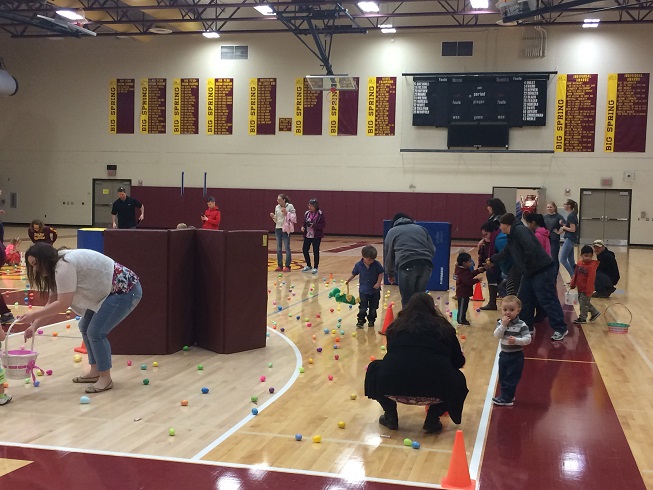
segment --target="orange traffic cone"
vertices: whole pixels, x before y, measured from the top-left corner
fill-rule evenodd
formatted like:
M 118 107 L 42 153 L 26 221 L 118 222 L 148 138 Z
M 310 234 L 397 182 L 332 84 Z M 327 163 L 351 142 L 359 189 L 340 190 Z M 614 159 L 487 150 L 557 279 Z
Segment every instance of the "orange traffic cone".
M 480 282 L 477 282 L 475 286 L 474 293 L 472 299 L 472 301 L 484 301 L 483 294 Z
M 441 485 L 443 489 L 462 490 L 474 490 L 476 487 L 476 481 L 470 479 L 468 464 L 463 435 L 462 430 L 457 430 L 454 443 L 453 450 L 447 475 L 443 479 Z
M 83 354 L 87 354 L 87 350 L 83 341 L 80 347 L 78 347 L 74 348 L 74 352 L 77 352 Z
M 329 276 L 329 282 L 333 282 L 333 273 L 330 273 Z
M 386 331 L 389 325 L 394 321 L 394 317 L 393 308 L 394 302 L 391 302 L 388 306 L 385 317 L 382 329 L 378 334 L 385 335 Z

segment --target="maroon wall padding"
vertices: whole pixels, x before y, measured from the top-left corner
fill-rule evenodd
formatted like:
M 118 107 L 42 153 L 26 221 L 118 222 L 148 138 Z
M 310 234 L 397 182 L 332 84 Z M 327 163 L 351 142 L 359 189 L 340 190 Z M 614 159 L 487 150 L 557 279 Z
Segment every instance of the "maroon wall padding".
M 152 355 L 173 353 L 168 347 L 168 331 L 169 325 L 167 304 L 170 298 L 169 281 L 168 230 L 118 230 L 109 229 L 104 232 L 104 253 L 108 256 L 131 269 L 139 276 L 143 291 L 143 298 L 134 311 L 109 334 L 113 353 L 124 355 L 131 354 Z
M 396 212 L 404 212 L 419 221 L 451 222 L 452 226 L 452 237 L 459 239 L 476 239 L 480 237 L 480 227 L 488 218 L 486 203 L 492 194 L 434 193 L 378 192 L 297 190 L 293 191 L 254 189 L 209 188 L 206 195 L 214 196 L 221 213 L 221 230 L 263 229 L 274 232 L 274 224 L 269 216 L 276 205 L 276 197 L 281 192 L 286 193 L 296 207 L 300 226 L 309 198 L 317 198 L 327 220 L 326 234 L 368 235 L 383 236 L 383 220 L 390 219 Z M 190 226 L 201 228 L 200 214 L 206 209 L 206 201 L 201 188 L 185 188 L 183 197 L 179 187 L 155 187 L 135 186 L 131 188 L 132 196 L 141 201 L 147 209 L 146 218 L 139 226 L 143 228 L 175 228 L 178 223 L 183 222 Z
M 198 346 L 220 353 L 226 354 L 264 347 L 266 343 L 267 295 L 267 231 L 220 231 L 196 230 L 196 254 L 198 258 L 196 265 L 195 290 Z
M 167 304 L 169 328 L 167 330 L 167 350 L 172 353 L 179 350 L 185 345 L 192 345 L 194 341 L 194 329 L 195 325 L 194 310 L 199 306 L 195 300 L 195 260 L 201 261 L 195 257 L 195 230 L 190 229 L 168 230 L 168 299 Z

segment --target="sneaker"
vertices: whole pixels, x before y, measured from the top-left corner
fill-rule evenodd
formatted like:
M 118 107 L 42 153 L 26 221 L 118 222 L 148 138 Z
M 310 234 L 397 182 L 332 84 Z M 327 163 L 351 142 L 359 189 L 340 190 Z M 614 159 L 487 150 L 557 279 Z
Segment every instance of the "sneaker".
M 492 400 L 493 404 L 500 406 L 513 406 L 514 404 L 513 400 L 506 400 L 499 396 L 500 397 L 493 397 Z
M 398 430 L 398 419 L 396 418 L 386 418 L 385 414 L 384 414 L 379 417 L 379 424 L 380 424 L 386 427 L 391 430 Z
M 572 321 L 574 322 L 572 323 L 577 324 L 586 324 L 587 322 L 587 320 L 585 319 L 578 318 Z
M 309 266 L 305 266 L 302 270 L 302 272 L 307 272 L 311 271 L 311 267 Z
M 488 304 L 479 308 L 480 310 L 485 311 L 494 311 L 498 310 L 496 303 L 488 303 Z
M 362 322 L 357 322 L 356 327 L 358 328 L 362 328 L 364 327 L 364 323 Z
M 15 321 L 15 318 L 11 312 L 7 312 L 7 313 L 2 314 L 0 321 L 2 325 L 9 324 Z
M 313 268 L 312 270 L 312 274 L 318 274 L 318 270 L 317 268 Z
M 7 404 L 12 400 L 12 396 L 7 394 L 3 394 L 5 395 L 0 395 L 0 406 L 3 405 Z
M 282 267 L 278 267 L 273 271 L 276 272 L 282 272 L 283 270 L 283 268 Z
M 562 332 L 563 333 L 556 331 L 551 338 L 552 341 L 562 341 L 564 337 L 568 334 L 568 330 L 564 330 L 566 331 Z
M 368 323 L 368 327 L 370 328 L 374 328 L 375 324 L 375 322 L 371 321 Z
M 467 321 L 462 321 L 464 322 L 458 322 L 459 325 L 467 326 L 471 326 L 471 323 Z
M 443 425 L 439 418 L 434 422 L 430 421 L 427 416 L 427 420 L 424 422 L 423 429 L 427 434 L 430 434 L 442 431 L 443 427 Z
M 289 272 L 292 270 L 288 267 L 285 267 L 281 270 L 284 272 Z
M 596 311 L 598 312 L 597 313 L 593 315 L 592 314 L 589 321 L 591 322 L 594 322 L 600 315 L 601 317 L 601 312 Z

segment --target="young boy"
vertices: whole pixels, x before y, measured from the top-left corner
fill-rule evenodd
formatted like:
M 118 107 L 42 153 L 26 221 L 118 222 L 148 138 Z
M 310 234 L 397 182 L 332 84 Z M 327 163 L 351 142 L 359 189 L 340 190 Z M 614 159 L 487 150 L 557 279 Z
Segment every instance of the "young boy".
M 350 277 L 346 281 L 347 285 L 355 276 L 360 275 L 359 282 L 359 293 L 360 299 L 359 312 L 357 316 L 356 328 L 363 328 L 365 323 L 366 315 L 369 322 L 368 327 L 372 328 L 374 327 L 380 300 L 380 291 L 384 273 L 384 269 L 380 262 L 376 261 L 377 251 L 372 245 L 368 245 L 362 248 L 362 259 L 355 264 Z
M 514 402 L 515 391 L 522 374 L 524 361 L 522 346 L 530 344 L 532 339 L 528 327 L 519 317 L 521 309 L 521 301 L 515 296 L 511 295 L 504 298 L 501 306 L 502 318 L 498 320 L 497 326 L 494 332 L 495 337 L 500 338 L 501 350 L 499 357 L 499 368 L 500 396 L 492 398 L 493 404 L 501 406 L 512 406 Z
M 457 263 L 455 271 L 456 277 L 456 296 L 458 303 L 457 323 L 461 325 L 471 325 L 467 320 L 467 311 L 470 299 L 473 294 L 473 285 L 480 281 L 474 277 L 485 271 L 483 267 L 473 270 L 473 262 L 470 254 L 463 252 L 457 256 Z
M 570 289 L 578 288 L 578 292 L 580 308 L 580 312 L 578 318 L 572 322 L 578 324 L 586 324 L 588 312 L 591 314 L 589 321 L 594 322 L 601 314 L 591 303 L 591 299 L 594 289 L 594 284 L 599 261 L 593 259 L 593 250 L 591 246 L 586 245 L 581 248 L 581 258 L 576 265 L 576 268 L 570 284 Z

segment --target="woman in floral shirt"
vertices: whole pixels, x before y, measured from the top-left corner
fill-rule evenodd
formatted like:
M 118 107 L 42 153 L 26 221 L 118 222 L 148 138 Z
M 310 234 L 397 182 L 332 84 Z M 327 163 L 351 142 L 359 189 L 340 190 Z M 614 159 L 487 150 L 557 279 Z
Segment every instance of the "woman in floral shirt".
M 18 319 L 31 325 L 25 331 L 25 339 L 30 338 L 38 327 L 44 325 L 47 319 L 70 308 L 81 316 L 79 327 L 87 350 L 90 367 L 86 373 L 73 379 L 73 383 L 93 383 L 85 389 L 86 393 L 99 393 L 113 388 L 111 373 L 111 349 L 107 336 L 138 304 L 142 296 L 142 291 L 138 276 L 128 269 L 99 252 L 83 249 L 58 251 L 48 244 L 36 242 L 25 254 L 28 280 L 38 291 L 50 293 L 48 302 L 41 310 L 33 310 Z

